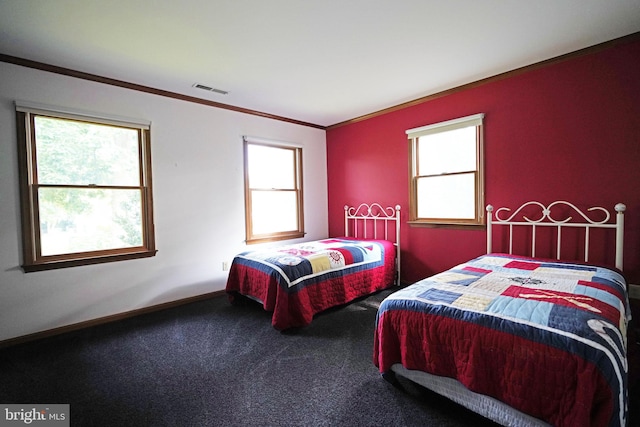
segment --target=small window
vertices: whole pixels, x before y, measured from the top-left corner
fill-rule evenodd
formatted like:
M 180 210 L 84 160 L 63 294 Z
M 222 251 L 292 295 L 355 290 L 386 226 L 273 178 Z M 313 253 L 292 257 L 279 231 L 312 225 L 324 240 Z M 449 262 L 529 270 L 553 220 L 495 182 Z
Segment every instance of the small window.
M 246 243 L 253 243 L 298 238 L 304 236 L 302 184 L 302 148 L 267 142 L 252 138 L 244 137 L 245 178 L 246 230 Z
M 17 120 L 22 214 L 23 268 L 27 272 L 152 256 L 156 253 L 154 235 L 151 183 L 150 125 L 140 125 L 73 113 L 44 110 L 40 107 L 17 105 Z
M 427 224 L 484 225 L 484 188 L 482 124 L 484 115 L 479 114 L 449 121 L 408 130 L 411 178 L 410 187 L 410 224 Z

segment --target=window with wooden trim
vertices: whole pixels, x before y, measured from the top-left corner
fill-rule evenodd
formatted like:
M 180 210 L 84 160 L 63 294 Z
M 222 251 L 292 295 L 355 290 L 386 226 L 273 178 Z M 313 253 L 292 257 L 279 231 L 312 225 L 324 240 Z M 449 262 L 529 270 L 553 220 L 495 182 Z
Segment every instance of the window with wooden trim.
M 410 223 L 415 225 L 438 224 L 463 225 L 483 225 L 485 220 L 484 209 L 483 113 L 412 129 L 406 131 L 409 141 L 410 165 Z
M 262 242 L 299 238 L 304 236 L 302 174 L 302 148 L 274 142 L 244 136 L 245 196 L 246 214 L 246 242 L 250 244 Z
M 23 269 L 28 272 L 154 256 L 156 252 L 155 245 L 151 177 L 150 125 L 110 118 L 98 117 L 88 114 L 16 103 L 16 109 L 22 217 Z

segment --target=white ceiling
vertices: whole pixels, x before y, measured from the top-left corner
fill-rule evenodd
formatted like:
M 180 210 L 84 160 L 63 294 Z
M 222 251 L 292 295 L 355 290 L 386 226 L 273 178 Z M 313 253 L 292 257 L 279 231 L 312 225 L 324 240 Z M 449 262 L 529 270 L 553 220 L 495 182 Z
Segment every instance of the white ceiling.
M 330 125 L 640 31 L 640 0 L 225 0 L 0 0 L 0 53 L 209 100 L 323 126 Z M 194 82 L 228 91 L 226 96 L 193 88 Z

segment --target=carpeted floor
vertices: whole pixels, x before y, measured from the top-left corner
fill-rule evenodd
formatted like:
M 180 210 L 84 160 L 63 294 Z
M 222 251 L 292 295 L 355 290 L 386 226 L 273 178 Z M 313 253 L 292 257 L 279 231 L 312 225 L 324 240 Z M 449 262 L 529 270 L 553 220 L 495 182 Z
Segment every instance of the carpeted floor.
M 287 333 L 280 333 L 271 327 L 269 314 L 256 305 L 230 306 L 224 296 L 15 347 L 0 350 L 0 403 L 70 403 L 71 426 L 495 426 L 491 422 L 437 395 L 418 387 L 402 392 L 383 380 L 372 362 L 373 327 L 378 304 L 390 291 L 385 291 L 347 306 L 331 310 L 316 317 L 310 326 Z M 631 379 L 632 391 L 637 391 L 637 339 L 629 337 L 634 356 Z
M 352 304 L 318 315 L 310 326 L 288 333 L 280 333 L 272 328 L 269 315 L 256 305 L 236 307 L 230 305 L 224 296 L 36 342 L 0 350 L 0 403 L 70 403 L 72 426 L 465 426 L 491 426 L 490 422 L 422 389 L 403 393 L 382 379 L 372 361 L 373 330 L 378 303 L 390 292 L 385 291 Z

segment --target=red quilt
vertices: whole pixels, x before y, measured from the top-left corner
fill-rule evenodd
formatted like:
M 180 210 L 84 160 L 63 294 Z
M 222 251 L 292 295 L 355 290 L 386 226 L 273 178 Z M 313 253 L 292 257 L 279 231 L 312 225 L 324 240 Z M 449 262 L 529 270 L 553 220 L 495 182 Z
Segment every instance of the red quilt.
M 398 362 L 407 368 L 456 379 L 472 391 L 493 397 L 520 411 L 557 426 L 625 426 L 627 415 L 627 386 L 626 327 L 630 316 L 625 280 L 617 272 L 599 267 L 548 261 L 491 253 L 417 283 L 388 296 L 380 306 L 376 323 L 373 360 L 383 374 Z
M 392 242 L 384 240 L 357 240 L 349 238 L 336 238 L 241 253 L 235 257 L 231 266 L 226 287 L 229 298 L 233 301 L 237 294 L 249 297 L 261 303 L 266 311 L 273 311 L 272 324 L 278 330 L 306 326 L 312 321 L 314 315 L 329 308 L 347 303 L 357 298 L 387 288 L 393 284 L 395 277 L 395 247 Z

